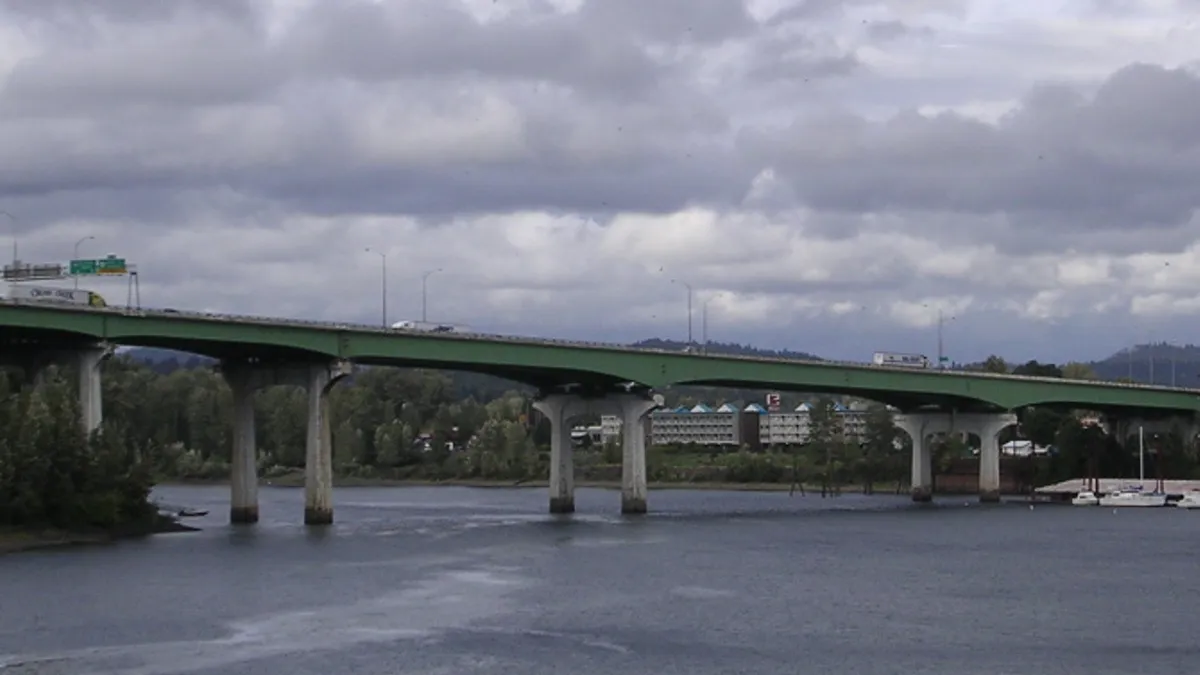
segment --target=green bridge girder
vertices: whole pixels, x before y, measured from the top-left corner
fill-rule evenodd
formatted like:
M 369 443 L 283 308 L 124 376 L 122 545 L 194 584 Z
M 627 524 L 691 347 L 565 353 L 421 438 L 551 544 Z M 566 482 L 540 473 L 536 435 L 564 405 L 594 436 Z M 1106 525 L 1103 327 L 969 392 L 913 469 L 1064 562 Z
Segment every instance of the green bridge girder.
M 0 301 L 0 348 L 12 355 L 31 350 L 63 348 L 102 340 L 120 345 L 166 348 L 220 358 L 249 358 L 267 361 L 305 361 L 341 358 L 362 364 L 436 368 L 487 373 L 545 388 L 575 383 L 606 389 L 630 382 L 656 390 L 675 385 L 703 385 L 847 394 L 884 402 L 906 410 L 935 405 L 960 410 L 1009 410 L 1031 405 L 1053 405 L 1148 416 L 1191 415 L 1200 411 L 1200 390 L 1128 384 L 943 371 L 878 367 L 873 365 L 690 354 L 525 338 L 391 331 L 362 326 L 159 311 L 39 305 Z

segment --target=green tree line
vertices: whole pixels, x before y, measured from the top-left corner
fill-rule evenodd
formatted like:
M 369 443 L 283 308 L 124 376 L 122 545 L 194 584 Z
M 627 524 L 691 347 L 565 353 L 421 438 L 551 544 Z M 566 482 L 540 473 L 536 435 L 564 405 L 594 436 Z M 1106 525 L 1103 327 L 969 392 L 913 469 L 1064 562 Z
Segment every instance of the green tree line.
M 54 368 L 39 387 L 24 387 L 12 373 L 0 372 L 0 527 L 113 530 L 124 527 L 152 525 L 158 512 L 147 500 L 153 483 L 148 466 L 131 450 L 134 446 L 122 425 L 114 422 L 90 437 L 82 430 L 77 390 Z
M 117 357 L 103 364 L 104 425 L 91 439 L 79 432 L 75 379 L 67 369 L 51 369 L 41 387 L 20 386 L 11 373 L 0 384 L 0 496 L 0 524 L 111 525 L 146 516 L 146 496 L 154 480 L 226 480 L 230 472 L 232 401 L 224 379 L 209 367 L 178 368 L 165 373 L 127 357 Z M 464 397 L 454 378 L 445 372 L 366 367 L 332 389 L 331 404 L 335 471 L 340 475 L 383 479 L 537 481 L 548 477 L 549 424 L 531 412 L 531 390 L 521 387 Z M 892 424 L 891 412 L 879 405 L 869 409 L 864 437 L 852 439 L 841 426 L 831 397 L 818 397 L 811 416 L 810 441 L 801 447 L 740 448 L 650 447 L 646 458 L 649 480 L 790 484 L 836 493 L 845 486 L 906 488 L 910 476 L 910 440 Z M 1084 423 L 1085 411 L 1031 408 L 1019 411 L 1021 436 L 1056 450 L 1050 455 L 1006 464 L 1028 486 L 1092 474 L 1117 477 L 1137 475 L 1136 450 Z M 260 390 L 255 399 L 259 472 L 267 479 L 297 474 L 304 467 L 307 397 L 300 387 L 277 386 Z M 1152 439 L 1150 469 L 1178 479 L 1200 475 L 1194 444 L 1176 436 Z M 581 479 L 614 480 L 620 476 L 621 449 L 612 443 L 581 449 L 576 458 Z M 1086 368 L 1030 363 L 1012 368 L 995 356 L 982 365 L 984 369 L 1059 377 L 1087 377 Z M 935 443 L 935 469 L 943 472 L 972 456 L 970 444 L 951 438 Z M 711 390 L 711 403 L 736 392 Z M 1012 439 L 1018 430 L 1009 428 L 1000 441 Z

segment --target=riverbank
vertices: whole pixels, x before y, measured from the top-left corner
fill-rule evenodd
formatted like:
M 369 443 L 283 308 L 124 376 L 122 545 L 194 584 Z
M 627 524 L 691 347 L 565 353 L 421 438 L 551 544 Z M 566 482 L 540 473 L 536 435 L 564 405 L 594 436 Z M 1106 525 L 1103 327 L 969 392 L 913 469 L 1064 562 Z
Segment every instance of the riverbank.
M 183 525 L 173 518 L 158 516 L 148 522 L 131 524 L 108 530 L 91 529 L 77 530 L 66 530 L 51 528 L 0 528 L 0 555 L 36 550 L 74 546 L 110 544 L 123 539 L 130 539 L 165 533 L 198 531 L 198 528 Z
M 515 488 L 548 489 L 548 482 L 543 480 L 523 481 L 484 479 L 452 479 L 446 480 L 404 479 L 393 479 L 373 477 L 334 476 L 334 487 L 429 487 L 434 486 L 511 489 Z M 790 483 L 758 483 L 702 482 L 651 482 L 647 484 L 650 490 L 710 490 L 764 492 L 786 492 L 794 489 Z M 304 486 L 304 475 L 302 471 L 261 479 L 260 486 L 269 487 L 298 488 Z M 576 487 L 604 489 L 620 489 L 621 481 L 605 480 L 576 480 Z M 199 481 L 195 480 L 180 481 L 162 480 L 159 485 L 228 485 L 228 480 Z M 877 485 L 873 491 L 877 494 L 897 494 L 895 483 Z M 795 487 L 796 491 L 820 492 L 820 485 L 805 484 Z M 840 487 L 841 493 L 864 493 L 863 485 Z

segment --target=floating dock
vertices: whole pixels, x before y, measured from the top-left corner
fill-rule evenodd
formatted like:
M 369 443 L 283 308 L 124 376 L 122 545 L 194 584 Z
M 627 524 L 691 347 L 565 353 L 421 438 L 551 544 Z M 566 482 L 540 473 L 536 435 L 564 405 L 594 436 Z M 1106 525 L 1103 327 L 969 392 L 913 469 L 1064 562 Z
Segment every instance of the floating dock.
M 1089 483 L 1087 479 L 1077 478 L 1041 487 L 1035 489 L 1035 495 L 1055 501 L 1068 501 Z M 1099 494 L 1106 494 L 1127 486 L 1142 486 L 1143 490 L 1153 490 L 1158 483 L 1156 478 L 1148 478 L 1141 480 L 1134 478 L 1099 478 Z M 1181 498 L 1185 493 L 1195 490 L 1200 490 L 1200 480 L 1187 480 L 1163 479 L 1163 490 L 1168 494 L 1168 499 L 1173 500 Z

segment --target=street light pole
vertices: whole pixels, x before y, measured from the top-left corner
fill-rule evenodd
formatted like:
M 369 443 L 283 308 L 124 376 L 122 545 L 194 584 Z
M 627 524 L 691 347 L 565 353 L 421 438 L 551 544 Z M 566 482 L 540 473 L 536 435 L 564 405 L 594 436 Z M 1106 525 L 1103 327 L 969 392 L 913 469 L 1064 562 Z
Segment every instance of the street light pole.
M 380 256 L 382 265 L 381 272 L 381 306 L 382 326 L 385 330 L 388 326 L 387 317 L 387 256 L 384 252 L 374 250 L 368 247 L 365 252 L 375 253 Z
M 84 241 L 95 240 L 95 236 L 88 235 L 81 238 L 75 242 L 73 250 L 73 260 L 79 259 L 79 247 Z M 74 282 L 74 288 L 78 289 L 79 285 L 78 276 L 73 274 Z
M 422 324 L 427 323 L 427 283 L 430 276 L 434 274 L 442 271 L 442 268 L 438 268 L 433 270 L 429 270 L 423 273 L 421 285 L 421 298 L 422 302 L 421 319 Z
M 10 219 L 12 228 L 12 252 L 14 266 L 18 258 L 18 242 L 16 229 L 17 223 L 16 217 L 7 211 L 0 210 L 0 214 Z
M 684 286 L 687 291 L 687 315 L 688 325 L 687 344 L 689 351 L 692 347 L 693 343 L 693 287 L 687 282 L 676 279 L 671 279 L 672 283 L 677 283 Z
M 718 294 L 708 298 L 702 304 L 702 337 L 703 353 L 707 356 L 709 343 L 708 332 L 708 304 L 714 300 L 722 294 L 720 291 Z
M 937 311 L 938 318 L 937 331 L 937 369 L 943 369 L 944 345 L 943 338 L 944 316 L 943 311 L 940 307 Z

